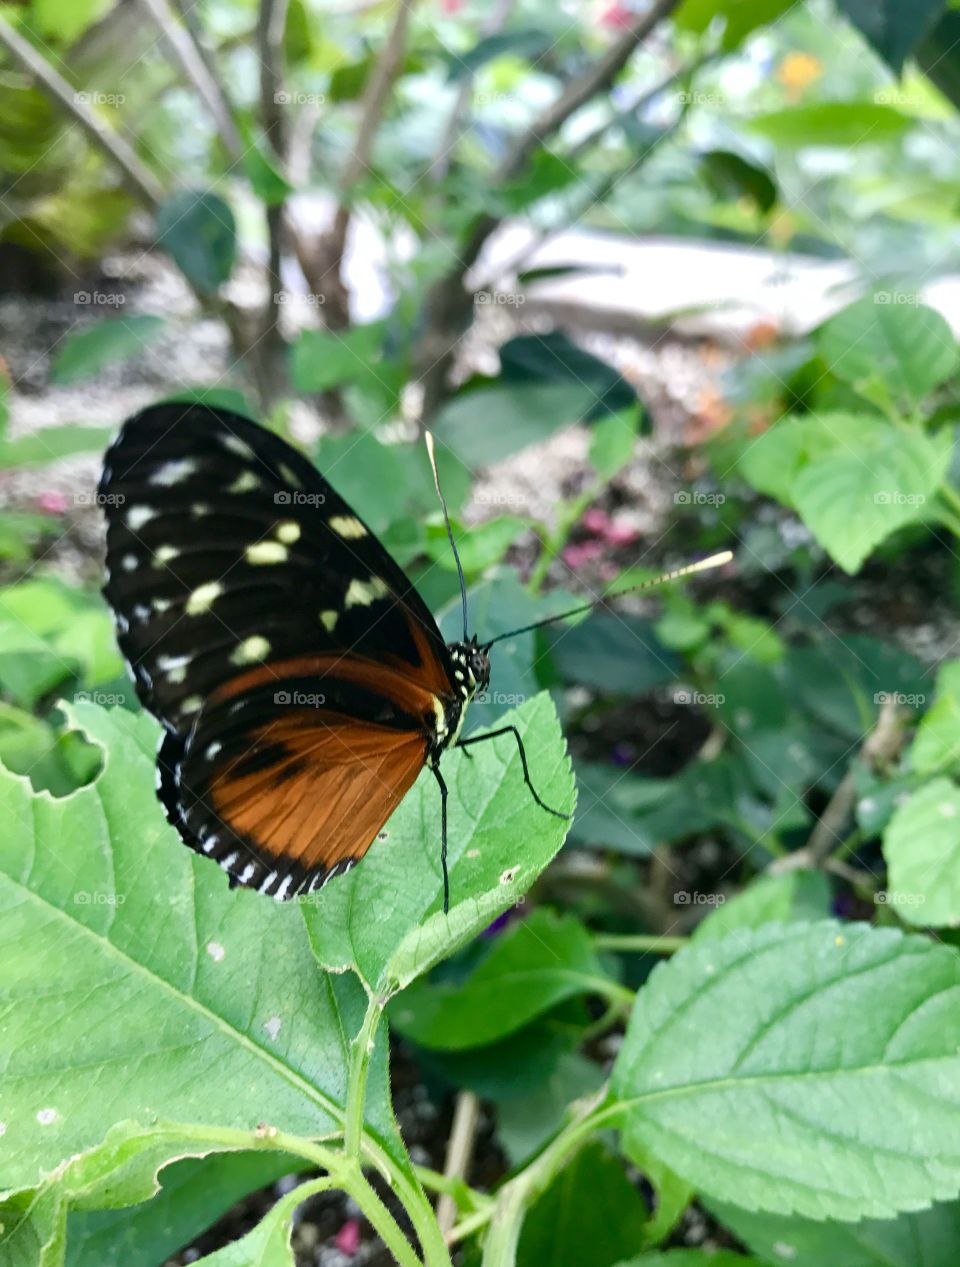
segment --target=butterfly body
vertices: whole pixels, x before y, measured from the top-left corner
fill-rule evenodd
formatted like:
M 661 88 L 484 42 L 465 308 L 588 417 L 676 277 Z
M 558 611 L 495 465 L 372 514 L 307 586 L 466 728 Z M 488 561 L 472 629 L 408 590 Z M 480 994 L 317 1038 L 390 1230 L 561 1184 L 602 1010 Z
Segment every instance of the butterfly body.
M 282 900 L 315 889 L 359 861 L 425 765 L 439 775 L 440 756 L 459 740 L 467 705 L 489 680 L 489 660 L 475 639 L 447 645 L 416 589 L 370 530 L 311 464 L 281 438 L 239 415 L 194 404 L 162 404 L 129 418 L 107 454 L 98 493 L 107 513 L 107 576 L 104 592 L 116 616 L 118 639 L 143 703 L 165 727 L 158 754 L 158 793 L 169 818 L 191 849 L 216 860 L 234 881 Z

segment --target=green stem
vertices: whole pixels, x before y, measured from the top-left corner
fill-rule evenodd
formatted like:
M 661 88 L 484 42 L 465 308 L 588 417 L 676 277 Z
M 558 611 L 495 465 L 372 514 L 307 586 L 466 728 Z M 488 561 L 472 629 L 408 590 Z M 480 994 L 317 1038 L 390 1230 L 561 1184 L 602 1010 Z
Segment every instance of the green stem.
M 620 951 L 624 952 L 670 954 L 681 949 L 687 944 L 689 939 L 683 936 L 614 934 L 595 934 L 593 940 L 596 950 Z
M 526 1210 L 544 1193 L 569 1160 L 588 1140 L 597 1128 L 598 1100 L 594 1098 L 525 1170 L 504 1185 L 498 1193 L 483 1251 L 482 1267 L 515 1267 L 517 1247 Z M 605 1103 L 605 1091 L 598 1103 Z
M 386 1151 L 367 1134 L 363 1141 L 364 1152 L 369 1162 L 380 1171 L 403 1206 L 412 1224 L 423 1253 L 426 1267 L 451 1267 L 449 1251 L 431 1205 L 419 1183 L 411 1183 L 404 1171 L 400 1169 Z
M 944 481 L 944 483 L 939 487 L 938 492 L 942 499 L 946 501 L 951 507 L 958 517 L 960 517 L 960 494 L 948 482 Z
M 371 996 L 368 1001 L 367 1008 L 361 1028 L 351 1044 L 344 1130 L 344 1149 L 348 1157 L 359 1158 L 363 1133 L 366 1087 L 371 1057 L 374 1049 L 376 1032 L 384 1009 L 376 997 Z

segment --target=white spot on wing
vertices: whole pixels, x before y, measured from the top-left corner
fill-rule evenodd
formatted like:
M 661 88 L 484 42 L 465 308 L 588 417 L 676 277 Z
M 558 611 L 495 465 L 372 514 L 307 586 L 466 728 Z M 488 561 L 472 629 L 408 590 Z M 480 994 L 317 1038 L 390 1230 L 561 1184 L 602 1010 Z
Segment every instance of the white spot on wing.
M 287 544 L 292 544 L 301 538 L 301 530 L 299 525 L 296 521 L 290 520 L 286 520 L 281 522 L 276 526 L 274 534 L 280 542 Z
M 167 487 L 175 485 L 186 479 L 198 469 L 195 459 L 185 458 L 171 461 L 158 468 L 148 479 L 148 483 Z
M 274 895 L 275 901 L 280 901 L 284 900 L 293 880 L 292 874 L 288 873 L 284 878 Z
M 161 566 L 174 559 L 178 556 L 180 552 L 176 547 L 170 546 L 161 546 L 154 552 L 154 566 Z
M 127 526 L 133 531 L 137 531 L 145 525 L 151 518 L 155 517 L 158 513 L 155 508 L 147 506 L 140 506 L 138 507 L 132 507 L 128 512 L 126 518 Z
M 279 542 L 267 541 L 261 541 L 247 547 L 245 551 L 245 556 L 250 563 L 256 565 L 281 563 L 287 560 L 288 552 L 286 546 Z
M 270 643 L 265 637 L 258 635 L 253 635 L 240 642 L 230 655 L 230 659 L 233 664 L 240 666 L 256 663 L 263 660 L 270 651 Z
M 347 608 L 354 606 L 368 606 L 389 593 L 389 587 L 380 577 L 372 576 L 368 581 L 352 580 L 346 593 L 345 604 Z
M 221 442 L 224 446 L 231 451 L 247 460 L 255 460 L 256 456 L 248 444 L 239 437 L 230 433 L 220 435 Z
M 132 571 L 136 569 L 138 561 L 136 555 L 132 554 L 127 554 L 122 557 L 120 564 L 121 568 L 126 571 Z
M 205 750 L 204 754 L 205 760 L 212 760 L 222 749 L 222 744 L 218 741 L 212 741 Z
M 190 594 L 185 607 L 186 613 L 190 615 L 199 614 L 208 610 L 214 601 L 224 593 L 224 587 L 219 581 L 211 581 L 200 586 Z
M 329 522 L 331 528 L 340 536 L 345 539 L 358 539 L 368 535 L 366 528 L 360 520 L 354 516 L 332 516 Z

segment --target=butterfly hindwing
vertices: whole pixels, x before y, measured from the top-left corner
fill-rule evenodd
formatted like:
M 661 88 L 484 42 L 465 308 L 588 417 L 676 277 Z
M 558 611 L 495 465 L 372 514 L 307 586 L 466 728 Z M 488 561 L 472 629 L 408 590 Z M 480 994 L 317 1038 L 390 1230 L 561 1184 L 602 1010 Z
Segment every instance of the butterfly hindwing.
M 188 845 L 218 861 L 234 880 L 285 899 L 314 886 L 358 861 L 422 768 L 448 702 L 458 691 L 449 654 L 426 604 L 377 539 L 309 462 L 279 437 L 235 413 L 194 404 L 166 404 L 147 409 L 127 422 L 108 453 L 99 492 L 108 517 L 106 595 L 116 614 L 120 646 L 131 666 L 141 698 L 167 729 L 158 757 L 158 790 L 168 815 Z

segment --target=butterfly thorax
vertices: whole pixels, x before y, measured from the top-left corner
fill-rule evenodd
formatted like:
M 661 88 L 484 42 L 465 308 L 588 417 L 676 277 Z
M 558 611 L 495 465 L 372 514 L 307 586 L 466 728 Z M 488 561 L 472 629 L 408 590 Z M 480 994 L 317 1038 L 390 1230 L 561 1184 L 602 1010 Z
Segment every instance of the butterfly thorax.
M 488 654 L 474 639 L 468 642 L 456 642 L 447 644 L 455 693 L 453 697 L 443 704 L 438 701 L 436 730 L 431 757 L 435 760 L 441 752 L 455 745 L 462 729 L 468 705 L 477 693 L 485 691 L 489 683 L 490 668 Z

